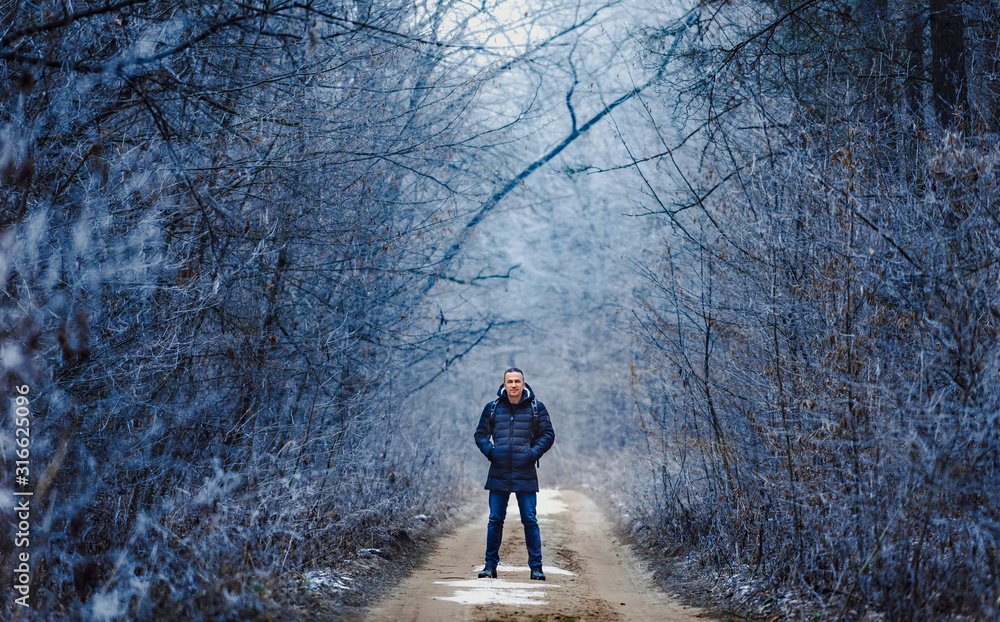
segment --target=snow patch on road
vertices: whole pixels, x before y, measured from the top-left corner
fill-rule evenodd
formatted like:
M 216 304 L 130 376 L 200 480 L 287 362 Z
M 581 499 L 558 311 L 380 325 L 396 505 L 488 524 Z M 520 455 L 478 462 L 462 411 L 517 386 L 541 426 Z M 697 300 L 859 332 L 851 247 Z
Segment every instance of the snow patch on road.
M 567 504 L 560 499 L 560 491 L 556 489 L 542 489 L 536 495 L 536 517 L 539 523 L 553 522 L 552 519 L 542 518 L 549 515 L 556 514 L 569 510 Z M 507 512 L 508 520 L 520 520 L 519 508 L 515 496 L 511 495 L 508 501 L 508 510 Z
M 536 516 L 544 516 L 563 512 L 569 509 L 567 504 L 561 500 L 560 490 L 554 489 L 542 489 L 537 494 Z
M 500 589 L 532 589 L 549 587 L 550 588 L 557 588 L 562 586 L 537 581 L 533 583 L 508 581 L 500 579 L 491 579 L 486 578 L 482 579 L 453 580 L 441 581 L 434 581 L 434 584 L 443 585 L 454 587 L 471 587 L 475 588 L 490 587 L 494 587 Z
M 452 597 L 431 597 L 436 600 L 444 600 L 462 604 L 483 605 L 487 604 L 516 605 L 549 604 L 544 598 L 548 590 L 561 588 L 561 585 L 551 583 L 514 581 L 504 579 L 479 578 L 463 580 L 444 580 L 434 581 L 434 584 L 463 589 L 457 589 Z M 520 572 L 527 575 L 530 569 L 526 566 L 512 566 L 501 563 L 497 568 L 498 572 Z M 576 576 L 572 572 L 553 566 L 543 566 L 543 571 L 548 575 Z
M 538 588 L 558 588 L 558 585 L 534 584 L 484 578 L 478 579 L 447 581 L 435 581 L 434 584 L 441 584 L 453 587 L 468 587 L 473 589 L 458 589 L 452 597 L 432 597 L 436 600 L 450 601 L 461 604 L 482 605 L 490 604 L 513 605 L 548 605 L 548 601 L 540 600 L 546 596 L 546 591 Z
M 532 592 L 524 590 L 510 590 L 502 592 L 490 589 L 480 589 L 476 590 L 457 590 L 454 597 L 438 597 L 437 600 L 452 601 L 460 604 L 483 605 L 491 604 L 512 605 L 547 605 L 549 601 L 538 600 L 534 597 L 544 597 L 545 592 Z

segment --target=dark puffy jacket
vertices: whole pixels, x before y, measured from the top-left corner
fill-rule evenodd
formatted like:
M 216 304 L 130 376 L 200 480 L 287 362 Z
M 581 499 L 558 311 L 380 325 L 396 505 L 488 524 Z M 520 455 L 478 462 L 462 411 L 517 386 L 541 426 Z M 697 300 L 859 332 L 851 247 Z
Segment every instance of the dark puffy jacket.
M 497 393 L 499 400 L 495 414 L 495 424 L 491 443 L 489 428 L 489 421 L 492 402 L 488 403 L 484 408 L 475 432 L 475 440 L 480 450 L 492 462 L 485 488 L 492 491 L 535 492 L 539 490 L 535 466 L 538 459 L 552 446 L 555 436 L 546 407 L 535 396 L 529 386 L 525 384 L 521 400 L 516 406 L 511 404 L 502 385 Z M 534 435 L 531 430 L 532 400 L 536 403 L 538 415 Z

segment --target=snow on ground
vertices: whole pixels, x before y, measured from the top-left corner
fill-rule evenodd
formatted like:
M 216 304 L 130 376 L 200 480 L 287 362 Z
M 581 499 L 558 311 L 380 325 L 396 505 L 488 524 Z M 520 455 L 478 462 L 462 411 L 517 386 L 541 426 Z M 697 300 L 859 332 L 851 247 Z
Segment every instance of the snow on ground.
M 556 489 L 541 489 L 537 495 L 536 516 L 545 516 L 566 511 L 569 507 L 560 499 L 560 491 Z
M 541 590 L 533 589 L 512 588 L 512 585 L 527 585 L 525 584 L 513 584 L 501 585 L 507 583 L 501 580 L 483 579 L 469 580 L 469 582 L 480 581 L 486 582 L 493 581 L 488 584 L 484 583 L 482 587 L 464 590 L 456 590 L 455 595 L 450 597 L 435 597 L 436 600 L 450 601 L 462 604 L 482 605 L 491 604 L 516 605 L 546 605 L 549 601 L 539 600 L 545 596 L 546 592 Z
M 519 605 L 548 604 L 547 600 L 542 600 L 546 595 L 548 589 L 559 589 L 559 585 L 540 583 L 531 583 L 510 581 L 499 579 L 482 578 L 478 579 L 447 581 L 437 581 L 433 583 L 453 587 L 469 589 L 457 589 L 452 597 L 435 597 L 436 600 L 452 601 L 461 604 L 483 605 L 488 604 Z
M 561 500 L 561 492 L 557 489 L 550 489 L 546 488 L 539 491 L 536 495 L 536 516 L 539 517 L 560 513 L 566 511 L 568 507 L 565 502 Z M 519 510 L 515 494 L 511 495 L 508 500 L 508 516 L 519 517 Z
M 553 519 L 545 518 L 547 516 L 563 512 L 568 509 L 566 503 L 561 500 L 560 495 L 560 491 L 556 489 L 542 489 L 537 494 L 536 517 L 539 523 L 551 523 Z M 520 516 L 518 506 L 515 495 L 510 495 L 508 502 L 508 520 L 519 520 Z
M 467 589 L 457 589 L 452 597 L 433 597 L 437 600 L 451 601 L 461 604 L 481 605 L 486 604 L 517 605 L 548 604 L 544 599 L 548 589 L 560 589 L 560 585 L 550 583 L 509 581 L 504 579 L 481 578 L 477 579 L 442 581 L 434 581 L 435 584 Z M 498 573 L 513 572 L 528 572 L 529 568 L 525 566 L 513 566 L 502 563 L 497 567 Z M 543 566 L 543 571 L 548 575 L 575 575 L 571 572 L 554 566 Z
M 307 572 L 302 576 L 303 586 L 307 589 L 318 589 L 322 587 L 327 587 L 339 590 L 352 589 L 348 584 L 353 579 L 348 576 L 338 576 L 328 569 L 320 569 Z

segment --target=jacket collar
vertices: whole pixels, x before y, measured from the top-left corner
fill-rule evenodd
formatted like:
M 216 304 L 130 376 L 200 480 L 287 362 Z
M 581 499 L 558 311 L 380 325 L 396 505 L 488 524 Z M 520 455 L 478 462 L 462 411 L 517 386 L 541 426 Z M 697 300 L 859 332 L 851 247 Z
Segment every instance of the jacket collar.
M 525 383 L 522 397 L 521 402 L 529 401 L 535 398 L 534 394 L 529 385 Z M 505 399 L 509 401 L 505 387 L 501 384 L 497 392 L 497 396 Z

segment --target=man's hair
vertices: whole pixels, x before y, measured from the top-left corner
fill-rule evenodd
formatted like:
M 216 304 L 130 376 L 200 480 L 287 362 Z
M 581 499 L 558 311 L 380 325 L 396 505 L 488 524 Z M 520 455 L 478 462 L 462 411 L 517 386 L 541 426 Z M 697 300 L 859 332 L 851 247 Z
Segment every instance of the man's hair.
M 507 374 L 513 372 L 519 373 L 522 377 L 522 381 L 524 378 L 524 373 L 519 368 L 515 367 L 510 367 L 505 371 L 503 376 L 505 380 Z

